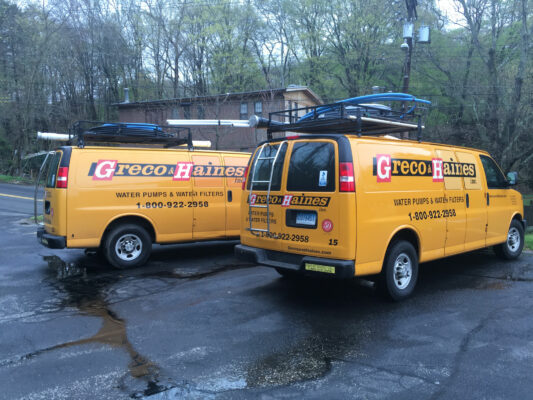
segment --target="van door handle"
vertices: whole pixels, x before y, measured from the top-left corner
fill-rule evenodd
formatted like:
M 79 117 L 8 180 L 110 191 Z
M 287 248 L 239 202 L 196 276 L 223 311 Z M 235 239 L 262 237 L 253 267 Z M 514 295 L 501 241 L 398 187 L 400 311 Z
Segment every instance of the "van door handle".
M 229 189 L 227 194 L 228 198 L 228 202 L 232 202 L 232 191 L 230 190 Z
M 488 207 L 490 204 L 490 197 L 488 191 L 486 194 L 486 203 Z
M 467 192 L 466 197 L 466 207 L 469 208 L 469 195 Z

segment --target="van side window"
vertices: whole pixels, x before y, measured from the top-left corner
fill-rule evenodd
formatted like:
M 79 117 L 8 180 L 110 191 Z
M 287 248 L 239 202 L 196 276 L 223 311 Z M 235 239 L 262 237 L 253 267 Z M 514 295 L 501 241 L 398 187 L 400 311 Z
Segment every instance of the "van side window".
M 330 192 L 335 190 L 335 149 L 333 143 L 321 142 L 296 142 L 293 147 L 289 167 L 287 185 L 287 191 L 293 191 Z
M 267 159 L 263 160 L 263 158 L 275 157 L 277 151 L 280 145 L 279 143 L 275 144 L 266 146 L 261 154 L 262 159 L 258 160 L 256 165 L 256 160 L 260 152 L 260 147 L 258 148 L 250 165 L 251 168 L 248 174 L 247 185 L 247 189 L 250 190 L 252 178 L 255 181 L 269 181 L 273 162 L 273 159 Z M 275 164 L 272 179 L 271 190 L 278 191 L 281 189 L 281 179 L 285 156 L 287 148 L 286 144 L 282 146 Z M 261 183 L 253 183 L 253 190 L 268 190 L 268 182 L 263 182 Z M 252 170 L 255 164 L 255 175 Z
M 61 152 L 56 152 L 52 158 L 49 166 L 46 178 L 46 187 L 49 188 L 54 188 L 56 183 L 56 179 L 58 170 L 59 163 L 61 158 Z
M 487 183 L 488 188 L 507 188 L 508 186 L 507 181 L 502 173 L 500 169 L 495 162 L 489 157 L 480 154 L 480 158 L 482 162 L 483 168 L 485 172 Z

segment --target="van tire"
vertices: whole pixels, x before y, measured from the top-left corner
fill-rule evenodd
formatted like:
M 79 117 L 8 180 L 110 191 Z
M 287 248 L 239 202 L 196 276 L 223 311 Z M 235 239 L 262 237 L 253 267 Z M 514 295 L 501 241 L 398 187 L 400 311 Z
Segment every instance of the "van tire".
M 524 246 L 524 229 L 522 223 L 515 219 L 511 223 L 507 236 L 507 239 L 504 243 L 494 246 L 494 250 L 497 255 L 501 258 L 507 260 L 511 260 L 515 259 L 520 256 Z
M 387 298 L 394 301 L 400 301 L 409 297 L 413 292 L 417 282 L 418 274 L 418 259 L 416 251 L 413 245 L 407 241 L 401 240 L 391 244 L 387 252 L 383 266 L 382 272 L 378 284 L 378 288 L 383 295 Z
M 141 266 L 146 263 L 150 255 L 152 247 L 152 241 L 148 232 L 141 226 L 134 224 L 121 224 L 112 229 L 106 236 L 105 245 L 105 254 L 106 258 L 111 265 L 117 268 L 122 269 L 133 268 Z

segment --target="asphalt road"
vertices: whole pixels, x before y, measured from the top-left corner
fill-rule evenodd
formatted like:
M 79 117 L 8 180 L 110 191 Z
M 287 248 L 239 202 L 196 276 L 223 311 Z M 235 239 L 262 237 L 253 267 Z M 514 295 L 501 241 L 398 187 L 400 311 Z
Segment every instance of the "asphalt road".
M 0 218 L 2 218 L 16 215 L 23 217 L 27 215 L 33 216 L 34 212 L 34 187 L 25 185 L 17 185 L 2 183 L 0 183 Z M 38 213 L 42 214 L 42 205 L 43 191 L 41 186 L 38 192 L 38 200 L 37 205 L 38 209 Z
M 148 266 L 130 271 L 110 270 L 97 258 L 76 250 L 49 250 L 36 243 L 34 226 L 25 223 L 22 216 L 32 214 L 33 204 L 0 196 L 1 224 L 0 289 L 0 399 L 111 399 L 144 398 L 148 399 L 333 398 L 396 399 L 531 399 L 533 354 L 533 256 L 530 252 L 514 262 L 499 262 L 490 251 L 477 252 L 423 265 L 415 297 L 399 304 L 382 300 L 372 289 L 349 282 L 310 279 L 288 280 L 280 278 L 274 270 L 242 263 L 233 257 L 233 244 L 218 243 L 157 247 Z M 1 186 L 0 191 L 27 197 L 23 189 Z

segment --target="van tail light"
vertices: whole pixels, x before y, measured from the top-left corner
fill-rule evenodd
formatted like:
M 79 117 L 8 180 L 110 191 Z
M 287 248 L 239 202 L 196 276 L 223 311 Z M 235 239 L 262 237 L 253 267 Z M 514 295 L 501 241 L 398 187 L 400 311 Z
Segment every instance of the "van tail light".
M 245 169 L 243 179 L 242 186 L 242 190 L 245 190 L 247 177 L 248 175 L 249 167 L 248 165 Z
M 67 188 L 68 184 L 68 167 L 59 167 L 56 182 L 56 188 Z
M 353 162 L 340 162 L 339 165 L 339 186 L 341 192 L 355 192 L 355 184 L 353 168 Z

